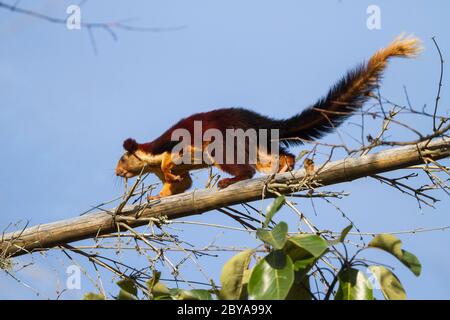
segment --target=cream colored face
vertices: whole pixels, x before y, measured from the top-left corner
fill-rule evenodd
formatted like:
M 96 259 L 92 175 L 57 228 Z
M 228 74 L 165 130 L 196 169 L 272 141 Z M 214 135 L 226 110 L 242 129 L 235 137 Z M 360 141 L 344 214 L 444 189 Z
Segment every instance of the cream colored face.
M 126 151 L 119 160 L 115 171 L 117 176 L 126 178 L 130 178 L 139 175 L 142 171 L 142 173 L 146 173 L 151 172 L 156 173 L 160 171 L 162 160 L 165 154 L 157 155 L 152 155 L 144 152 L 139 150 L 132 154 Z
M 130 154 L 129 152 L 125 152 L 118 162 L 115 171 L 116 175 L 122 177 L 126 178 L 130 178 L 139 175 L 141 172 L 145 173 L 150 171 L 150 166 L 146 165 L 146 163 L 139 156 L 134 154 Z M 144 169 L 144 172 L 142 170 Z M 144 167 L 145 165 L 145 170 Z

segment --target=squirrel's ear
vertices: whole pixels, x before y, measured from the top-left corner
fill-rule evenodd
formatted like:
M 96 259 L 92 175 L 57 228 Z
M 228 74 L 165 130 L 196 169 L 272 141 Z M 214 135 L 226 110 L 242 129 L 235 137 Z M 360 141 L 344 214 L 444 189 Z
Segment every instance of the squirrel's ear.
M 123 148 L 127 151 L 131 153 L 134 153 L 138 148 L 138 144 L 135 139 L 129 138 L 123 142 Z

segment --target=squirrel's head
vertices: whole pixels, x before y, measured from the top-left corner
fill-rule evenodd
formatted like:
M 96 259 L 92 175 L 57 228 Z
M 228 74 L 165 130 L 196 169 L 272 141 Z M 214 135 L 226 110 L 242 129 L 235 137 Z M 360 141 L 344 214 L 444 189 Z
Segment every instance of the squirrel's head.
M 147 166 L 144 160 L 146 157 L 145 153 L 139 148 L 140 145 L 134 139 L 128 138 L 123 143 L 123 147 L 126 152 L 122 155 L 117 164 L 115 171 L 116 175 L 122 177 L 126 178 L 130 178 L 140 174 L 141 172 L 143 173 L 148 172 L 150 168 L 145 168 L 149 166 Z

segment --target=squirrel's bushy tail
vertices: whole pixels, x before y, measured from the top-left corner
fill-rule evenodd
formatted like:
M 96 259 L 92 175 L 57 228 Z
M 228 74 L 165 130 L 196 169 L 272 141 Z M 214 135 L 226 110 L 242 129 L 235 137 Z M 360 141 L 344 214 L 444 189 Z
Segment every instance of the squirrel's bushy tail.
M 389 59 L 392 57 L 401 57 L 408 58 L 416 56 L 422 49 L 418 38 L 411 36 L 407 37 L 399 36 L 387 47 L 379 50 L 373 55 L 367 63 L 364 63 L 350 71 L 338 82 L 330 89 L 327 95 L 312 106 L 291 118 L 281 121 L 280 139 L 285 143 L 289 145 L 301 144 L 303 140 L 313 140 L 321 137 L 338 126 L 355 111 L 356 111 L 370 98 L 372 91 L 376 88 Z

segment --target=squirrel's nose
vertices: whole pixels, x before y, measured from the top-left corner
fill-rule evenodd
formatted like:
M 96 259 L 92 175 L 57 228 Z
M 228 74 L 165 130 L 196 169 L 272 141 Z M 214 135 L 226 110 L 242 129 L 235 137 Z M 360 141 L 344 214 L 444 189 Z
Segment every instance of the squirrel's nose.
M 115 172 L 116 176 L 124 176 L 126 172 L 126 171 L 120 168 L 116 168 Z

